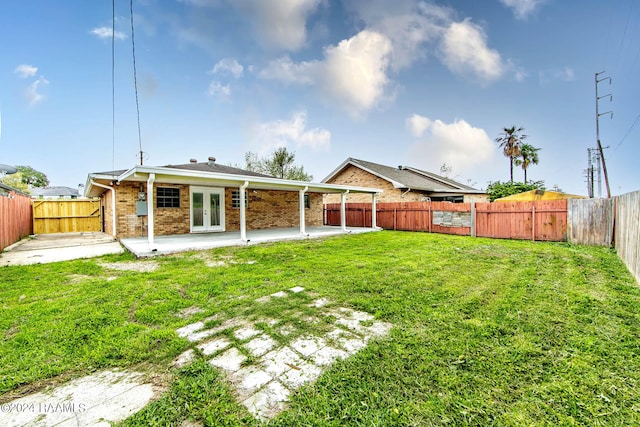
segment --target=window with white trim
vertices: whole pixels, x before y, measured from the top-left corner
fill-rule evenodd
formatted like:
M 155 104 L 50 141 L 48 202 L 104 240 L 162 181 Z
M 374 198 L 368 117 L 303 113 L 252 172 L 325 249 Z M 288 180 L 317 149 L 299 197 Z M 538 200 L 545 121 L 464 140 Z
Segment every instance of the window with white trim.
M 240 207 L 240 190 L 232 190 L 232 208 L 235 209 L 239 209 Z M 245 209 L 248 208 L 248 196 L 245 192 Z
M 180 208 L 180 189 L 171 187 L 157 187 L 157 200 L 156 204 L 157 208 Z

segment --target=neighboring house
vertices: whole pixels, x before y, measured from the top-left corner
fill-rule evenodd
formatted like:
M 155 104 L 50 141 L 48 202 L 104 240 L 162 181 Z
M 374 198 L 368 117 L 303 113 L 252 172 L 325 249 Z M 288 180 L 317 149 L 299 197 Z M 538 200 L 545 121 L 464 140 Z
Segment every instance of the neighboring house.
M 242 240 L 246 240 L 246 230 L 299 227 L 303 234 L 306 226 L 323 226 L 323 195 L 327 193 L 362 193 L 368 195 L 368 200 L 372 202 L 380 189 L 286 180 L 215 163 L 215 158 L 209 158 L 208 162 L 199 163 L 194 160 L 187 164 L 158 167 L 136 166 L 131 169 L 89 174 L 85 188 L 86 197 L 101 197 L 104 231 L 119 238 L 142 236 L 147 236 L 152 244 L 154 235 L 170 235 L 205 232 L 240 231 Z
M 377 197 L 378 202 L 448 201 L 453 202 L 489 202 L 489 197 L 485 192 L 438 175 L 408 166 L 392 167 L 352 158 L 348 158 L 322 181 L 326 183 L 376 188 L 381 188 L 384 192 Z M 335 195 L 327 195 L 324 203 L 335 203 L 340 202 L 340 197 Z M 348 195 L 348 202 L 361 202 L 365 200 L 359 195 Z
M 80 195 L 78 190 L 76 189 L 64 186 L 52 186 L 50 187 L 35 187 L 30 190 L 30 194 L 32 198 L 43 199 L 77 199 Z

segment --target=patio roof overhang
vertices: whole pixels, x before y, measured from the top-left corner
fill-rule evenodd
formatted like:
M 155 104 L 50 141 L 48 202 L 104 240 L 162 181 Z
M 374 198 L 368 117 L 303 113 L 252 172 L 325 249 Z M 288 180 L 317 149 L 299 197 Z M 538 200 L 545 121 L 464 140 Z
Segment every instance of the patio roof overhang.
M 239 187 L 248 184 L 246 188 L 255 189 L 289 191 L 298 191 L 303 190 L 316 193 L 354 193 L 377 194 L 382 193 L 381 189 L 334 184 L 318 183 L 281 179 L 277 178 L 207 172 L 161 167 L 154 167 L 136 166 L 117 176 L 106 174 L 89 174 L 85 188 L 85 196 L 90 197 L 97 197 L 106 190 L 97 184 L 112 186 L 124 182 L 146 182 L 153 173 L 155 183 L 174 184 L 202 185 L 230 187 Z

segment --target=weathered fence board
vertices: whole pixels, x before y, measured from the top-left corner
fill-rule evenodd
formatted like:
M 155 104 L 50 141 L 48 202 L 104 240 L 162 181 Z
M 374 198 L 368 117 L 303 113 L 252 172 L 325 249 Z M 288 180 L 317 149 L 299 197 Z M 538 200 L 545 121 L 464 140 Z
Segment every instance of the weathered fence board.
M 10 191 L 7 196 L 0 196 L 0 251 L 10 245 L 31 234 L 32 234 L 32 222 L 31 197 Z
M 640 191 L 637 191 L 616 197 L 615 216 L 615 247 L 618 254 L 640 284 Z
M 567 213 L 568 217 L 567 238 L 570 243 L 575 244 L 581 244 L 597 246 L 611 246 L 613 242 L 614 232 L 614 199 L 573 199 L 568 202 Z
M 33 202 L 33 229 L 35 234 L 44 234 L 74 232 L 96 232 L 101 231 L 100 204 L 100 200 L 39 200 Z

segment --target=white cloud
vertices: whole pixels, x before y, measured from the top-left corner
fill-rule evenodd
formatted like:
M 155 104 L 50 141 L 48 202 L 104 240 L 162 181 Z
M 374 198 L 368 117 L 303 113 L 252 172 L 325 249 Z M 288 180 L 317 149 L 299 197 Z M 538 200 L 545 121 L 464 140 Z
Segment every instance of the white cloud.
M 40 103 L 45 100 L 45 96 L 39 92 L 46 86 L 50 83 L 44 77 L 40 77 L 28 86 L 25 92 L 25 97 L 30 106 L 34 106 Z
M 22 65 L 17 66 L 14 71 L 19 77 L 24 78 L 33 77 L 37 73 L 38 69 L 37 67 L 30 65 L 24 64 L 20 64 Z
M 101 39 L 109 39 L 113 36 L 116 40 L 124 40 L 128 37 L 123 33 L 117 30 L 114 34 L 111 27 L 104 26 L 102 27 L 97 27 L 91 30 L 90 33 L 96 36 Z
M 253 133 L 251 143 L 252 149 L 261 154 L 267 153 L 278 147 L 285 147 L 291 144 L 298 148 L 309 148 L 315 151 L 328 150 L 331 138 L 331 133 L 327 130 L 319 128 L 307 129 L 307 116 L 305 112 L 301 111 L 293 114 L 290 120 L 280 120 L 264 123 L 255 124 L 252 129 Z
M 429 127 L 433 123 L 429 118 L 416 114 L 414 114 L 406 120 L 406 123 L 408 128 L 414 137 L 421 137 L 424 133 Z
M 208 88 L 208 96 L 216 97 L 222 100 L 229 100 L 231 96 L 231 89 L 229 85 L 224 85 L 217 81 L 212 81 Z
M 514 14 L 516 18 L 522 20 L 526 19 L 529 15 L 533 13 L 537 7 L 541 5 L 545 0 L 500 0 L 501 3 L 508 7 L 512 9 Z
M 441 165 L 445 163 L 464 176 L 468 177 L 475 172 L 486 170 L 494 165 L 497 151 L 495 145 L 484 129 L 473 127 L 464 120 L 457 119 L 450 123 L 446 123 L 440 120 L 432 120 L 426 117 L 415 114 L 406 120 L 412 135 L 420 137 L 409 147 L 409 156 L 412 160 L 412 164 L 427 170 L 438 171 Z
M 482 28 L 467 19 L 461 22 L 453 22 L 446 31 L 441 42 L 442 61 L 452 71 L 458 74 L 465 75 L 470 73 L 486 83 L 496 80 L 504 74 L 507 68 L 500 55 L 497 51 L 487 46 L 487 37 Z
M 550 83 L 553 81 L 572 82 L 575 78 L 575 73 L 571 67 L 565 66 L 566 67 L 552 69 L 539 72 L 539 81 L 541 85 L 545 85 Z
M 235 0 L 230 3 L 238 8 L 252 19 L 258 33 L 258 41 L 268 46 L 286 50 L 295 51 L 304 46 L 307 37 L 306 20 L 321 4 L 321 0 Z
M 392 42 L 391 63 L 392 69 L 396 71 L 410 65 L 417 60 L 427 57 L 427 43 L 438 40 L 451 20 L 452 10 L 444 7 L 412 0 L 402 0 L 391 2 L 387 0 L 354 0 L 345 5 L 359 21 L 363 21 L 366 28 L 385 35 Z
M 325 48 L 323 60 L 309 61 L 294 63 L 287 56 L 272 62 L 259 73 L 260 77 L 267 79 L 275 79 L 288 83 L 315 85 L 320 89 L 320 93 L 332 100 L 349 112 L 356 115 L 377 105 L 385 97 L 385 90 L 390 80 L 387 74 L 390 60 L 391 43 L 387 37 L 376 32 L 365 30 L 349 39 L 343 40 L 337 45 Z
M 235 59 L 233 58 L 225 58 L 216 63 L 211 72 L 214 74 L 228 74 L 232 75 L 232 76 L 237 79 L 243 76 L 244 67 Z
M 289 56 L 284 56 L 270 62 L 267 66 L 258 73 L 259 77 L 264 79 L 277 80 L 287 84 L 303 84 L 308 85 L 313 84 L 317 77 L 317 71 L 319 67 L 319 61 L 305 61 L 298 63 L 294 63 Z

